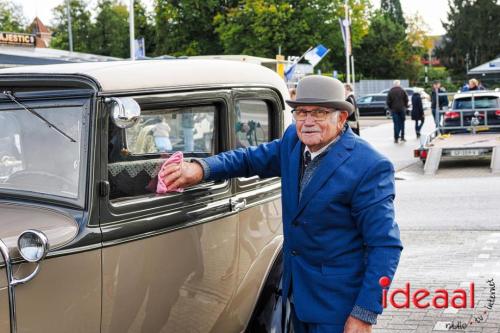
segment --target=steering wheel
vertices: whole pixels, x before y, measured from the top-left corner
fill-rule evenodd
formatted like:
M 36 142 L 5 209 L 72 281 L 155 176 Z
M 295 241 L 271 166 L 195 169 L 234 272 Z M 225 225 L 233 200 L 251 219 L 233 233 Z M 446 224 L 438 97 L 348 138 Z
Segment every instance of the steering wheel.
M 53 187 L 55 182 L 58 188 L 63 189 L 66 187 L 70 189 L 75 188 L 74 182 L 69 179 L 65 177 L 54 174 L 49 172 L 36 170 L 22 170 L 16 172 L 8 177 L 7 182 L 14 184 L 18 186 L 25 186 L 29 188 L 38 188 L 47 189 L 49 183 Z

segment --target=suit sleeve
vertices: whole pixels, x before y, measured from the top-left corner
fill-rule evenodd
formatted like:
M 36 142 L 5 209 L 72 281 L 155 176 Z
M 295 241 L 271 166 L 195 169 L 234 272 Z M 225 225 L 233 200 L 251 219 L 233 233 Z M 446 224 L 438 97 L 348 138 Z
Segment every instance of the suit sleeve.
M 204 180 L 219 180 L 237 177 L 244 177 L 259 176 L 263 178 L 276 177 L 281 176 L 280 160 L 281 148 L 283 139 L 278 139 L 254 147 L 242 148 L 221 153 L 198 161 L 202 165 L 204 172 Z M 290 127 L 285 134 L 289 131 Z
M 391 163 L 385 159 L 380 159 L 365 174 L 355 190 L 352 201 L 353 217 L 359 230 L 363 237 L 367 252 L 367 263 L 362 286 L 355 303 L 355 308 L 360 308 L 378 314 L 382 314 L 382 288 L 379 283 L 380 278 L 386 276 L 392 281 L 396 270 L 403 247 L 400 238 L 399 228 L 395 221 L 393 201 L 395 196 L 394 175 L 394 169 Z

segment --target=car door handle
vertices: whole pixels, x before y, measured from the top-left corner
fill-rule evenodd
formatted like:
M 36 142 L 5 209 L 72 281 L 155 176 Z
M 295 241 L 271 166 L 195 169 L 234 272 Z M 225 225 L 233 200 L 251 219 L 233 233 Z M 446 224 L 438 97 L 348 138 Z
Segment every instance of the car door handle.
M 244 209 L 246 206 L 246 199 L 231 199 L 231 210 L 234 211 L 238 211 Z

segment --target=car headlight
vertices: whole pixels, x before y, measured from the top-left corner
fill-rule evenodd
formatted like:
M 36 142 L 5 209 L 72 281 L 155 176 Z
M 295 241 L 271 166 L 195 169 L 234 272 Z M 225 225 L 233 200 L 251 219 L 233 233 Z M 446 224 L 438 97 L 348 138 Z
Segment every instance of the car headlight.
M 18 248 L 19 252 L 24 259 L 29 262 L 38 262 L 44 258 L 48 251 L 48 239 L 44 233 L 36 230 L 26 230 L 19 236 L 18 241 Z

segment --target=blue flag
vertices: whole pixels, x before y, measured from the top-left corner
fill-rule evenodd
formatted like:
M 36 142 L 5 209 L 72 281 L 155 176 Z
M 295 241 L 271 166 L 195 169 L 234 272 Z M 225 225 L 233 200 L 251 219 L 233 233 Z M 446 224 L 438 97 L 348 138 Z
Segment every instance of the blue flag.
M 329 51 L 326 47 L 321 44 L 319 44 L 319 45 L 307 52 L 304 57 L 311 65 L 316 66 Z
M 293 63 L 291 66 L 286 69 L 284 74 L 287 81 L 289 81 L 293 78 L 296 66 L 296 63 Z

